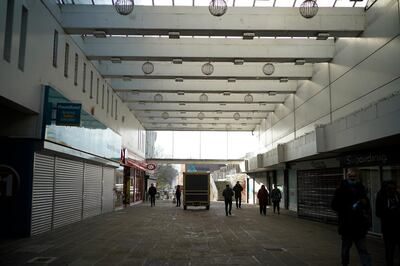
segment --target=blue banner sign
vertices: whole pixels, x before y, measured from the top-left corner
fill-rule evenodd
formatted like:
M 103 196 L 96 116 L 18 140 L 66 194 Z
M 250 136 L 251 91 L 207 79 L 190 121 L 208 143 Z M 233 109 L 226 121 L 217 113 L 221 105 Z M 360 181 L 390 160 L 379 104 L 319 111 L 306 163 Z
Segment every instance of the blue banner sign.
M 81 118 L 81 111 L 82 105 L 77 103 L 57 103 L 57 108 L 56 125 L 71 126 L 80 126 Z

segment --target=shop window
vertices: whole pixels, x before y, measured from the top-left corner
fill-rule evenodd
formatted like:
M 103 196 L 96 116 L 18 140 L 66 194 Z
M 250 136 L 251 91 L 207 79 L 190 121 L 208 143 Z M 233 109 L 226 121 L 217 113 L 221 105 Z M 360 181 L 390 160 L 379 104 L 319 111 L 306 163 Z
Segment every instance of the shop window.
M 93 71 L 91 71 L 90 76 L 90 99 L 94 98 L 93 97 Z
M 4 46 L 3 57 L 5 61 L 11 62 L 11 58 L 12 38 L 13 16 L 14 14 L 14 0 L 8 0 L 7 3 L 6 23 L 5 28 Z
M 75 53 L 75 57 L 74 72 L 74 85 L 77 86 L 78 84 L 77 78 L 78 76 L 78 66 L 79 58 L 77 53 Z
M 69 45 L 67 42 L 65 45 L 65 53 L 64 58 L 65 56 L 64 67 L 64 76 L 67 77 L 68 77 L 68 72 L 69 56 Z
M 19 53 L 18 62 L 18 68 L 23 71 L 24 69 L 25 59 L 26 47 L 27 31 L 28 15 L 28 11 L 26 7 L 24 6 L 22 6 L 21 24 L 20 37 Z
M 82 92 L 85 93 L 86 91 L 86 63 L 83 63 L 83 75 Z

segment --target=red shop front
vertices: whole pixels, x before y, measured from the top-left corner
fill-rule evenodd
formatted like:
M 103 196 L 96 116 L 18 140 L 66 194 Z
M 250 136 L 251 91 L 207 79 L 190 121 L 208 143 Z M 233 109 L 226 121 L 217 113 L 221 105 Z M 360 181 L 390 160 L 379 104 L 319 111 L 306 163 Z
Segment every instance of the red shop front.
M 125 206 L 143 201 L 144 197 L 144 182 L 145 170 L 146 170 L 144 162 L 139 162 L 132 159 L 127 158 L 123 164 L 124 168 L 123 189 L 123 202 Z

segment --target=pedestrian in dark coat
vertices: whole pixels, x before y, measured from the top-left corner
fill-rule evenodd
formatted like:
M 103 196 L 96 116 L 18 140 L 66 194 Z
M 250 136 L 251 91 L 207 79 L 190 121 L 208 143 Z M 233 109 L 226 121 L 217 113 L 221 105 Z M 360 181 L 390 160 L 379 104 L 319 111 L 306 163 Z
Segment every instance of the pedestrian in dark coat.
M 148 191 L 149 196 L 150 194 L 151 207 L 154 206 L 155 206 L 155 196 L 157 192 L 157 191 L 153 183 L 151 183 L 151 185 Z
M 233 189 L 235 193 L 236 206 L 237 208 L 241 208 L 241 194 L 243 190 L 243 188 L 240 184 L 238 180 L 236 184 L 233 188 Z
M 385 249 L 386 265 L 390 266 L 394 265 L 394 257 L 396 245 L 400 247 L 400 194 L 397 190 L 396 192 L 397 186 L 396 182 L 391 180 L 384 183 L 380 191 L 378 192 L 376 200 L 376 216 L 381 218 L 381 225 L 383 237 L 385 245 Z
M 266 216 L 266 212 L 268 201 L 269 195 L 268 191 L 265 187 L 265 185 L 262 185 L 257 194 L 257 197 L 259 201 L 260 214 Z
M 181 203 L 181 192 L 180 185 L 177 185 L 176 194 L 175 192 L 176 198 L 176 207 L 180 207 Z
M 342 181 L 340 187 L 336 189 L 332 202 L 332 209 L 338 213 L 338 232 L 342 237 L 341 260 L 343 265 L 349 265 L 349 255 L 350 249 L 354 241 L 357 248 L 361 261 L 362 265 L 371 265 L 371 259 L 366 247 L 366 235 L 370 226 L 370 203 L 365 188 L 360 181 L 358 176 L 359 172 L 358 169 L 353 169 L 348 169 L 347 175 L 347 179 Z
M 271 198 L 273 205 L 273 211 L 275 214 L 276 208 L 279 215 L 280 213 L 280 202 L 282 197 L 281 192 L 274 183 L 274 188 L 271 192 Z
M 228 216 L 228 212 L 230 216 L 231 215 L 232 203 L 232 197 L 234 196 L 234 192 L 233 191 L 230 187 L 228 183 L 226 186 L 226 187 L 223 192 L 224 202 L 225 200 L 225 206 L 226 216 Z M 228 208 L 229 206 L 229 210 Z

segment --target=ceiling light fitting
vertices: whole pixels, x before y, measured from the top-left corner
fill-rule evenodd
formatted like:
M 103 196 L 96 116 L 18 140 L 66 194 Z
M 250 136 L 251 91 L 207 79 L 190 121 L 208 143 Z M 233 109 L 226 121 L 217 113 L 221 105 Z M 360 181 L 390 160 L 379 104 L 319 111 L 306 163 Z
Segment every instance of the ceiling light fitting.
M 236 112 L 237 113 L 234 113 L 233 117 L 235 120 L 239 120 L 240 118 L 240 114 Z
M 204 75 L 210 75 L 212 74 L 214 70 L 214 66 L 210 63 L 206 63 L 202 65 L 201 70 Z
M 231 83 L 236 82 L 236 78 L 228 78 L 228 80 L 227 81 Z
M 272 75 L 274 73 L 275 69 L 274 65 L 271 63 L 266 63 L 263 67 L 263 69 L 262 70 L 265 75 Z
M 176 58 L 172 60 L 172 63 L 175 64 L 182 64 L 183 62 L 184 61 L 180 58 Z
M 121 78 L 125 81 L 131 81 L 131 77 L 129 76 L 124 76 Z
M 234 59 L 234 64 L 237 65 L 243 65 L 244 63 L 244 59 Z
M 247 94 L 246 96 L 245 94 L 244 101 L 247 103 L 252 103 L 253 101 L 253 96 L 251 94 Z
M 106 38 L 106 32 L 104 31 L 97 30 L 93 31 L 93 33 L 94 37 L 99 38 Z
M 169 35 L 169 39 L 179 39 L 180 37 L 180 32 L 169 32 L 168 35 Z
M 320 40 L 327 40 L 330 35 L 329 33 L 318 33 L 317 36 L 317 38 L 315 39 Z
M 178 82 L 183 82 L 183 78 L 175 78 L 175 81 Z
M 163 101 L 163 96 L 160 94 L 155 94 L 154 96 L 154 100 L 155 102 L 159 102 Z
M 133 11 L 134 5 L 134 1 L 132 0 L 118 0 L 114 1 L 114 6 L 116 10 L 120 15 L 124 15 L 124 16 L 128 15 Z
M 253 32 L 244 32 L 243 35 L 243 40 L 253 40 L 255 36 L 255 33 Z
M 182 91 L 178 91 L 177 94 L 180 95 L 185 95 L 185 92 Z
M 299 11 L 302 17 L 309 19 L 314 17 L 318 12 L 319 7 L 318 9 L 317 1 L 315 0 L 305 0 L 300 6 Z
M 112 63 L 121 63 L 122 61 L 120 57 L 111 57 L 111 59 L 110 59 Z
M 148 62 L 145 62 L 142 66 L 142 70 L 144 74 L 149 74 L 153 73 L 154 69 L 154 65 L 150 62 L 146 61 Z
M 162 118 L 164 119 L 168 119 L 169 118 L 169 114 L 167 112 L 163 112 L 161 115 Z
M 268 94 L 270 96 L 274 96 L 278 93 L 275 91 L 269 91 Z
M 298 59 L 296 60 L 295 61 L 295 65 L 303 65 L 307 62 L 306 61 L 305 59 Z
M 210 14 L 214 16 L 219 17 L 225 14 L 227 10 L 227 4 L 225 0 L 211 0 L 209 4 L 209 10 Z
M 226 96 L 230 96 L 231 93 L 228 91 L 226 91 L 222 93 L 224 94 L 222 95 Z
M 200 102 L 207 102 L 208 101 L 208 97 L 207 94 L 203 93 L 204 94 L 201 94 L 199 98 Z
M 199 120 L 203 120 L 205 118 L 205 114 L 201 112 L 200 113 L 199 112 L 197 116 Z
M 284 83 L 288 82 L 288 78 L 284 77 L 286 78 L 280 78 L 280 82 L 283 83 Z

